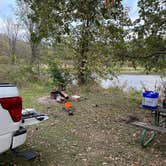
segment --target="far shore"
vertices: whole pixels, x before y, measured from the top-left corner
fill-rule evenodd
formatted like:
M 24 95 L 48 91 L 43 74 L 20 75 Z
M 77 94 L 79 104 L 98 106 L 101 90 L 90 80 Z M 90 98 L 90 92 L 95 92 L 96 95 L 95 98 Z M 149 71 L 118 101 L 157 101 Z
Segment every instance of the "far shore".
M 163 73 L 166 73 L 166 68 L 164 71 L 160 72 L 155 72 L 153 71 L 149 72 L 145 71 L 145 69 L 141 67 L 136 68 L 136 69 L 132 67 L 122 67 L 120 70 L 119 74 L 129 74 L 130 75 L 131 74 L 140 75 L 144 74 L 142 75 L 163 75 Z

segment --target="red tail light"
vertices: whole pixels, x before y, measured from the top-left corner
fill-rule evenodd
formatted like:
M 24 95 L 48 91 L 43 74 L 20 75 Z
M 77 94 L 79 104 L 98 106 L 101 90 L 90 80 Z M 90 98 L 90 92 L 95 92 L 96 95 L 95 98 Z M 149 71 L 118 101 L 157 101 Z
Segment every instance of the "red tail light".
M 3 108 L 9 111 L 11 117 L 14 122 L 19 122 L 21 120 L 22 108 L 22 98 L 20 97 L 11 97 L 9 98 L 4 98 L 0 99 L 0 103 Z

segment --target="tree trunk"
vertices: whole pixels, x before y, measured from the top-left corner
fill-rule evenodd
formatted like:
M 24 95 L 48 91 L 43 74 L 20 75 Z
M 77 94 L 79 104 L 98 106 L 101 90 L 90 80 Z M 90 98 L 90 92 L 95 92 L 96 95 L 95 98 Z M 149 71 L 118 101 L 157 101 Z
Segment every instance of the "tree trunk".
M 87 70 L 86 72 L 86 66 L 87 58 L 86 53 L 84 49 L 85 48 L 82 48 L 81 55 L 81 63 L 79 69 L 78 78 L 80 86 L 81 85 L 85 84 L 87 81 L 86 76 L 87 72 L 86 74 Z
M 37 74 L 39 77 L 40 73 L 40 69 L 39 54 L 39 44 L 38 44 L 31 42 L 30 46 L 31 44 L 31 56 L 30 65 L 35 65 L 37 68 Z
M 79 84 L 80 85 L 86 84 L 88 80 L 87 79 L 88 72 L 87 69 L 87 61 L 88 57 L 87 59 L 87 54 L 89 50 L 89 38 L 88 33 L 86 29 L 89 25 L 88 21 L 85 28 L 83 28 L 83 30 L 81 42 L 80 46 L 81 45 L 80 53 L 81 61 L 79 68 L 78 78 Z
M 30 46 L 31 44 L 31 64 L 34 64 L 35 63 L 37 59 L 38 49 L 38 45 L 31 42 Z

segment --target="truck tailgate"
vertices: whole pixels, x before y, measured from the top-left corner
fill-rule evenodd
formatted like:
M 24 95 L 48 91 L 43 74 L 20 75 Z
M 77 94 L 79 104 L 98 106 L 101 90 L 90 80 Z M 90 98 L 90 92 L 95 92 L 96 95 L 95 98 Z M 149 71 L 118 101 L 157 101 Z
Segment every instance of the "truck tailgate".
M 26 126 L 40 123 L 50 118 L 45 114 L 41 113 L 39 113 L 33 108 L 26 108 L 28 109 L 23 109 L 22 112 L 22 121 L 21 126 Z

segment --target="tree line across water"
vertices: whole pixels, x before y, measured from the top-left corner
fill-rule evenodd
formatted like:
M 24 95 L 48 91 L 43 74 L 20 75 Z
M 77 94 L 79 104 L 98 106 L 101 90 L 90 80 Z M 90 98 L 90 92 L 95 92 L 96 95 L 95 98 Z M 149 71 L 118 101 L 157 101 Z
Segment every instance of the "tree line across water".
M 77 80 L 80 85 L 85 84 L 93 80 L 96 76 L 105 77 L 109 74 L 113 74 L 124 64 L 129 63 L 134 67 L 141 66 L 147 71 L 158 71 L 162 72 L 166 67 L 166 34 L 165 30 L 166 26 L 165 16 L 166 14 L 165 10 L 166 2 L 163 0 L 138 0 L 138 18 L 132 21 L 129 15 L 129 8 L 123 5 L 121 0 L 73 0 L 49 0 L 45 1 L 31 0 L 16 0 L 15 14 L 18 21 L 13 21 L 10 19 L 4 20 L 4 35 L 7 46 L 7 54 L 2 53 L 3 43 L 0 44 L 0 52 L 4 55 L 0 63 L 4 65 L 4 59 L 10 58 L 10 66 L 14 66 L 15 73 L 21 72 L 24 77 L 25 81 L 31 79 L 37 80 L 39 77 L 44 76 L 49 79 L 51 77 L 58 84 L 69 82 L 74 79 Z M 17 82 L 17 77 L 14 76 L 14 81 Z

